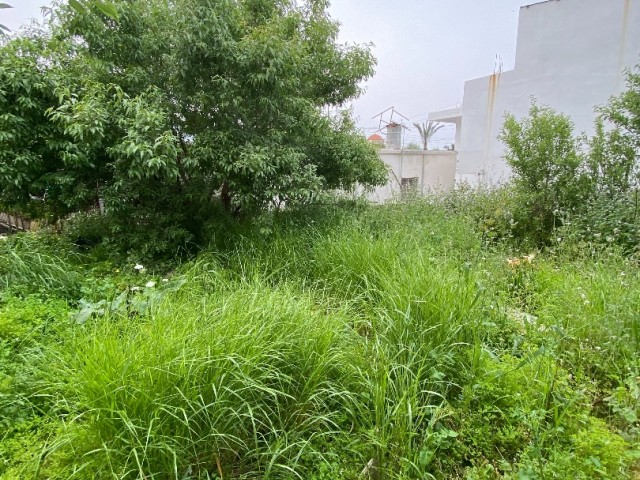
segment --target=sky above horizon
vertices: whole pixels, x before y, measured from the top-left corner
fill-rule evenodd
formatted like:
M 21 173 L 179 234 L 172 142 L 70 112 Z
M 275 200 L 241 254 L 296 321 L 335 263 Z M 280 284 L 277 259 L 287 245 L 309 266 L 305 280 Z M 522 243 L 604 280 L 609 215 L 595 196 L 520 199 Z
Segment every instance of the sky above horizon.
M 329 10 L 332 17 L 341 23 L 340 38 L 342 42 L 363 44 L 370 43 L 378 62 L 375 75 L 365 83 L 365 93 L 352 104 L 359 126 L 370 134 L 378 129 L 379 122 L 371 117 L 392 106 L 413 122 L 425 121 L 429 112 L 455 107 L 463 102 L 464 81 L 493 74 L 497 57 L 501 58 L 504 71 L 514 67 L 519 8 L 538 1 L 536 0 L 416 0 L 333 0 Z M 0 11 L 0 22 L 14 30 L 29 23 L 32 18 L 41 18 L 40 7 L 48 4 L 48 0 L 5 0 L 15 8 Z M 453 140 L 454 128 L 450 126 L 442 130 L 435 140 L 434 146 L 443 146 Z M 411 130 L 406 133 L 405 144 L 419 139 L 417 132 Z

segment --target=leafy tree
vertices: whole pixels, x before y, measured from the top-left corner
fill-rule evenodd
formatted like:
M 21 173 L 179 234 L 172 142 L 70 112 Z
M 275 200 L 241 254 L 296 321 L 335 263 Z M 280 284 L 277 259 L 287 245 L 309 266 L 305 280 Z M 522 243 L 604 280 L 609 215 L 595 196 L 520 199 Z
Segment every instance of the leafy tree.
M 438 131 L 444 127 L 444 124 L 439 123 L 431 121 L 426 121 L 421 124 L 419 123 L 414 123 L 415 128 L 417 129 L 421 137 L 423 150 L 428 150 L 428 145 L 433 137 Z
M 515 235 L 520 238 L 532 238 L 538 243 L 546 243 L 556 226 L 561 226 L 565 218 L 571 218 L 581 236 L 593 242 L 603 238 L 608 242 L 616 242 L 628 251 L 637 251 L 640 240 L 640 165 L 640 67 L 627 73 L 627 89 L 598 110 L 600 114 L 595 123 L 595 134 L 590 138 L 576 139 L 573 135 L 573 124 L 569 118 L 533 102 L 528 117 L 520 121 L 508 114 L 500 138 L 506 145 L 506 159 L 513 171 L 517 197 L 514 205 Z
M 338 106 L 361 93 L 358 84 L 372 74 L 374 61 L 368 48 L 337 44 L 338 25 L 327 15 L 327 1 L 235 0 L 119 0 L 111 2 L 114 12 L 58 2 L 54 10 L 51 39 L 33 39 L 41 50 L 25 56 L 12 41 L 2 49 L 4 76 L 12 78 L 20 67 L 30 71 L 23 95 L 33 112 L 29 122 L 52 129 L 53 137 L 35 157 L 27 144 L 31 157 L 23 162 L 7 149 L 7 162 L 15 171 L 0 177 L 0 196 L 6 204 L 22 195 L 16 205 L 46 198 L 64 175 L 65 193 L 64 203 L 68 211 L 87 205 L 87 191 L 103 198 L 119 234 L 134 234 L 138 230 L 148 236 L 153 227 L 182 242 L 197 238 L 199 226 L 218 198 L 229 213 L 260 211 L 271 206 L 315 201 L 328 189 L 351 189 L 355 184 L 376 185 L 386 181 L 386 170 L 373 149 L 357 132 L 347 114 L 332 119 L 321 114 L 323 105 Z M 10 149 L 18 148 L 11 137 L 28 123 L 18 123 L 1 127 L 0 134 Z M 43 100 L 33 106 L 30 81 L 39 86 Z M 10 181 L 16 173 L 31 172 L 19 186 Z M 14 100 L 7 95 L 0 97 L 0 110 Z M 20 66 L 25 57 L 30 59 L 28 66 Z M 39 194 L 28 190 L 40 185 Z M 18 102 L 16 115 L 23 113 Z M 173 241 L 161 242 L 168 248 Z M 44 160 L 52 155 L 57 161 Z
M 406 150 L 410 150 L 417 151 L 421 149 L 419 145 L 415 143 L 409 143 L 405 148 Z
M 589 141 L 589 152 L 585 159 L 591 185 L 590 195 L 577 219 L 583 236 L 591 241 L 599 239 L 617 243 L 629 252 L 637 251 L 640 240 L 640 167 L 639 163 L 640 155 L 640 68 L 636 67 L 635 71 L 628 71 L 627 76 L 627 88 L 623 93 L 611 99 L 609 103 L 599 109 L 600 115 L 596 122 L 595 134 Z
M 626 90 L 618 96 L 611 99 L 608 105 L 601 109 L 604 119 L 610 122 L 617 128 L 622 130 L 623 134 L 629 137 L 636 150 L 636 154 L 640 154 L 640 64 L 635 69 L 627 71 L 626 80 Z
M 589 152 L 587 164 L 592 184 L 596 194 L 603 194 L 609 197 L 613 197 L 619 194 L 625 194 L 638 184 L 639 173 L 637 161 L 638 153 L 638 147 L 632 136 L 628 135 L 619 128 L 607 128 L 604 117 L 600 117 L 596 121 L 595 135 L 589 141 Z
M 47 112 L 60 104 L 56 92 L 65 81 L 65 76 L 74 74 L 72 69 L 61 76 L 62 64 L 44 63 L 43 59 L 48 57 L 54 45 L 45 39 L 34 37 L 15 38 L 0 49 L 0 138 L 0 206 L 9 211 L 17 211 L 32 217 L 42 217 L 46 214 L 57 217 L 67 212 L 67 202 L 77 207 L 86 205 L 86 186 L 93 184 L 95 171 L 89 167 L 89 159 L 77 159 L 78 149 L 64 131 L 63 126 L 51 121 Z
M 583 198 L 586 181 L 582 171 L 582 157 L 578 154 L 577 143 L 573 131 L 573 124 L 569 117 L 558 113 L 547 107 L 539 106 L 533 101 L 529 111 L 529 116 L 519 121 L 512 114 L 507 114 L 504 125 L 499 137 L 506 145 L 505 159 L 513 171 L 514 180 L 520 199 L 519 203 L 522 208 L 517 218 L 518 228 L 525 237 L 527 232 L 538 243 L 546 242 L 554 228 L 560 225 L 563 216 L 576 210 Z
M 69 0 L 69 6 L 79 13 L 92 12 L 100 13 L 113 20 L 118 20 L 118 12 L 113 3 L 97 0 Z
M 112 3 L 96 0 L 69 0 L 69 5 L 77 11 L 95 11 L 99 12 L 117 21 L 117 11 Z M 5 26 L 0 23 L 0 36 L 4 35 L 10 30 Z M 10 5 L 5 3 L 0 3 L 0 9 L 14 8 Z
M 609 103 L 600 109 L 600 116 L 596 123 L 596 133 L 590 142 L 590 158 L 589 165 L 591 174 L 600 191 L 604 192 L 611 196 L 621 193 L 627 193 L 633 188 L 637 188 L 640 177 L 640 172 L 638 162 L 640 155 L 640 66 L 634 70 L 627 73 L 627 88 L 623 93 L 611 99 Z

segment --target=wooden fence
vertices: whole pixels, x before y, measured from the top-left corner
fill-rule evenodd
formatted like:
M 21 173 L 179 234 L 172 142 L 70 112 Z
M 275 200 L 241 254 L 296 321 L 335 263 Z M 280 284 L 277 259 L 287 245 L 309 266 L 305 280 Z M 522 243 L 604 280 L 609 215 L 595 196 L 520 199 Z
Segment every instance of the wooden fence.
M 0 230 L 9 233 L 22 232 L 26 231 L 31 230 L 32 226 L 32 221 L 25 219 L 21 217 L 8 214 L 4 213 L 0 213 Z

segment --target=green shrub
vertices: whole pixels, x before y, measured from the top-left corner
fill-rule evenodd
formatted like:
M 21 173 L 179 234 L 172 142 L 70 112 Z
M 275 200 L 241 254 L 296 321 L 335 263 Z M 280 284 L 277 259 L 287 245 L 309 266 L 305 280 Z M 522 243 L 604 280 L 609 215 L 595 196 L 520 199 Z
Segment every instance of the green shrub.
M 611 480 L 620 480 L 629 479 L 631 474 L 630 468 L 633 463 L 633 456 L 629 450 L 629 446 L 622 437 L 610 430 L 604 421 L 591 417 L 574 433 L 569 436 L 567 445 L 563 447 L 557 445 L 552 448 L 548 457 L 543 462 L 530 456 L 525 458 L 515 478 L 520 479 L 535 479 L 539 478 L 560 479 L 570 478 L 581 480 L 589 480 L 597 478 Z
M 600 249 L 613 245 L 619 246 L 629 255 L 637 253 L 640 243 L 640 205 L 637 191 L 623 192 L 611 195 L 596 195 L 587 202 L 587 208 L 575 214 L 571 219 L 574 225 L 558 235 L 562 236 L 574 235 L 579 241 L 596 246 Z
M 563 216 L 579 207 L 588 183 L 581 170 L 581 161 L 573 131 L 574 126 L 569 117 L 555 112 L 551 108 L 538 106 L 534 100 L 529 111 L 529 116 L 519 121 L 512 115 L 507 115 L 500 137 L 506 147 L 505 157 L 513 172 L 517 196 L 516 203 L 521 207 L 515 220 L 519 237 L 529 236 L 540 244 L 545 244 L 549 239 L 554 228 L 560 225 Z
M 537 316 L 539 324 L 544 326 L 546 335 L 556 335 L 560 344 L 558 354 L 569 370 L 576 375 L 583 374 L 596 380 L 602 386 L 607 386 L 611 383 L 615 384 L 628 376 L 628 368 L 639 368 L 637 356 L 640 349 L 640 291 L 632 286 L 637 283 L 637 266 L 617 256 L 609 256 L 608 252 L 598 262 L 591 259 L 577 260 L 573 264 L 562 258 L 563 268 L 559 270 L 554 263 L 543 264 L 535 272 L 535 281 L 538 286 L 537 307 L 532 313 Z
M 466 217 L 472 221 L 478 232 L 482 234 L 483 243 L 487 246 L 508 242 L 514 244 L 524 239 L 513 237 L 517 226 L 515 218 L 521 216 L 516 213 L 519 206 L 516 201 L 516 192 L 513 185 L 507 184 L 492 189 L 472 188 L 463 186 L 453 191 L 441 198 L 435 200 L 454 215 Z
M 88 250 L 102 243 L 108 243 L 111 232 L 110 218 L 97 211 L 77 213 L 64 220 L 64 235 L 68 239 L 82 250 Z
M 507 116 L 499 137 L 506 145 L 505 157 L 513 172 L 515 192 L 511 208 L 511 232 L 519 239 L 529 238 L 539 245 L 548 245 L 555 229 L 569 223 L 576 224 L 574 229 L 582 239 L 600 244 L 617 243 L 631 253 L 637 251 L 639 228 L 637 190 L 640 185 L 640 168 L 638 162 L 640 150 L 640 74 L 637 70 L 627 72 L 627 89 L 604 106 L 599 108 L 600 114 L 595 123 L 595 135 L 579 140 L 573 137 L 573 124 L 569 118 L 546 107 L 540 107 L 533 101 L 528 117 L 518 121 L 512 114 Z

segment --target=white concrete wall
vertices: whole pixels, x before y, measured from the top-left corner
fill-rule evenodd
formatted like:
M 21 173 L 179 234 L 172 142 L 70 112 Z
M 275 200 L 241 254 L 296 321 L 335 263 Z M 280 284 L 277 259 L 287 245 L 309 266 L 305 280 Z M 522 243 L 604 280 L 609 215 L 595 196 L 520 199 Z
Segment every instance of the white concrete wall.
M 507 111 L 519 118 L 527 116 L 532 96 L 540 103 L 572 117 L 576 127 L 576 134 L 593 132 L 594 108 L 607 102 L 609 98 L 624 89 L 624 69 L 640 64 L 640 0 L 550 0 L 521 8 L 518 35 L 517 57 L 514 70 L 470 81 L 465 84 L 460 139 L 455 148 L 459 151 L 458 179 L 476 183 L 480 177 L 492 184 L 508 177 L 509 170 L 503 158 L 504 147 L 497 139 Z
M 390 150 L 383 149 L 378 152 L 383 161 L 390 169 L 389 180 L 387 184 L 378 188 L 368 196 L 371 201 L 382 202 L 396 198 L 400 195 L 402 178 L 418 178 L 418 193 L 425 194 L 430 192 L 447 191 L 452 189 L 455 181 L 456 163 L 456 152 L 444 151 L 424 151 Z

